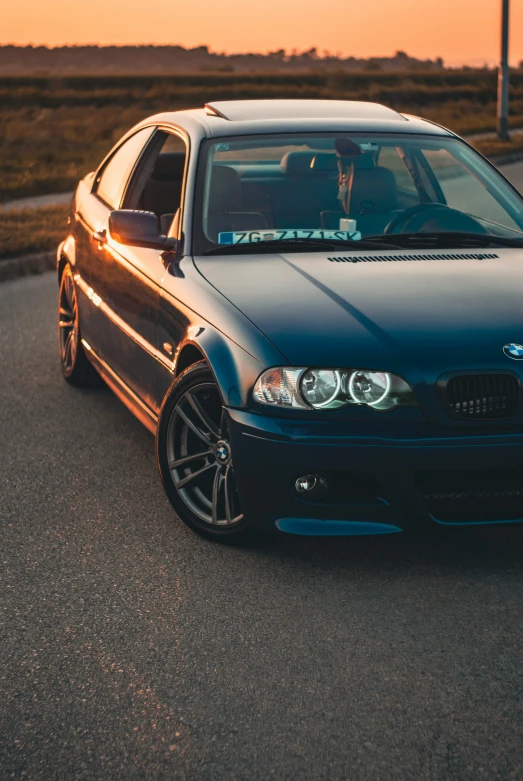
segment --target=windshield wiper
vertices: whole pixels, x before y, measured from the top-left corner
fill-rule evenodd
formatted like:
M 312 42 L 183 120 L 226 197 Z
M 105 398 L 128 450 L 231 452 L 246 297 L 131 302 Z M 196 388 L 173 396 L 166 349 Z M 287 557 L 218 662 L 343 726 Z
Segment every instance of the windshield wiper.
M 204 253 L 204 255 L 237 254 L 246 254 L 250 252 L 267 252 L 276 248 L 302 250 L 309 248 L 313 251 L 342 248 L 355 251 L 362 250 L 384 248 L 380 237 L 371 237 L 371 240 L 316 239 L 304 239 L 274 240 L 246 243 L 220 245 Z M 400 249 L 400 245 L 387 241 L 386 247 Z
M 523 248 L 523 239 L 496 236 L 491 234 L 480 234 L 464 232 L 440 232 L 432 233 L 383 234 L 371 236 L 366 239 L 375 242 L 379 242 L 390 247 L 394 245 L 404 248 L 417 249 L 446 248 L 450 249 L 473 248 L 482 248 L 497 245 L 505 247 Z

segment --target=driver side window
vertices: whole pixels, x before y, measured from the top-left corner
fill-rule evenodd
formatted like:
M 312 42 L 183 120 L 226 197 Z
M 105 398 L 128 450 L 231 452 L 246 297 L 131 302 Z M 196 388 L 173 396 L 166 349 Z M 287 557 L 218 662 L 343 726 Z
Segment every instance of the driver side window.
M 153 212 L 157 216 L 161 234 L 169 234 L 175 216 L 181 207 L 182 191 L 187 155 L 187 148 L 183 139 L 177 135 L 159 131 L 152 144 L 153 150 L 130 182 L 123 206 L 127 208 Z
M 386 167 L 394 173 L 399 188 L 413 195 L 417 195 L 416 187 L 400 155 L 395 147 L 386 146 L 382 146 L 378 158 L 378 165 L 382 167 Z
M 444 149 L 437 150 L 424 150 L 423 154 L 438 181 L 448 206 L 477 218 L 500 224 L 513 229 L 518 229 L 517 225 L 510 217 L 505 210 L 485 188 L 480 181 L 468 170 L 448 151 Z
M 382 146 L 379 153 L 378 160 L 378 165 L 389 170 L 394 174 L 398 187 L 398 203 L 400 208 L 404 209 L 420 204 L 420 198 L 419 193 L 412 178 L 407 169 L 404 162 L 397 149 L 391 146 Z

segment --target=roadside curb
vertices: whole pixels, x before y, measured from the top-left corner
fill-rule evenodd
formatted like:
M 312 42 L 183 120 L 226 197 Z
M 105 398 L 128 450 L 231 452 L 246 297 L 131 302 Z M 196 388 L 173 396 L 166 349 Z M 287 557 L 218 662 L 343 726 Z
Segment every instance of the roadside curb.
M 43 252 L 4 260 L 0 259 L 0 283 L 20 277 L 31 275 L 37 275 L 56 268 L 56 251 Z

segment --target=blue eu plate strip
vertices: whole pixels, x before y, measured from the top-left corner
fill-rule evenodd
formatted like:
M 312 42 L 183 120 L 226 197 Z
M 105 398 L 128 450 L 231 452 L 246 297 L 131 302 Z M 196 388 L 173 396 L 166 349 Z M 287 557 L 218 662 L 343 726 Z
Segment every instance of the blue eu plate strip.
M 296 518 L 284 518 L 276 521 L 276 526 L 280 531 L 298 535 L 321 536 L 348 536 L 371 535 L 388 534 L 400 532 L 403 530 L 395 525 L 358 521 L 324 520 Z

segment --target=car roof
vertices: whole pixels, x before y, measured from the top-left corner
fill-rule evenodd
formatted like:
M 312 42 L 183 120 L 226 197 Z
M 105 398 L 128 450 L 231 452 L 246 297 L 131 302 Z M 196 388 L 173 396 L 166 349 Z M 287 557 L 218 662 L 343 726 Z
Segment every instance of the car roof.
M 434 135 L 453 135 L 450 131 L 429 121 L 405 114 L 401 114 L 381 104 L 361 101 L 283 99 L 277 100 L 263 100 L 213 101 L 207 103 L 203 108 L 163 113 L 147 119 L 141 125 L 156 123 L 183 128 L 190 135 L 210 138 L 228 136 L 275 133 L 344 131 L 365 132 L 418 133 Z

